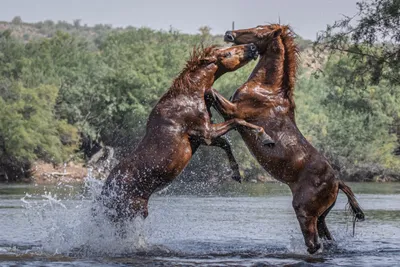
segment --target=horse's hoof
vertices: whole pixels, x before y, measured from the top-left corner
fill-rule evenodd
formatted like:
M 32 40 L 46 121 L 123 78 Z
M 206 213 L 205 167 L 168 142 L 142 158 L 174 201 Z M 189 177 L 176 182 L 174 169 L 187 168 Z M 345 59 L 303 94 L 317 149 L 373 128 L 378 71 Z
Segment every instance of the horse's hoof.
M 240 174 L 236 174 L 232 175 L 232 178 L 233 180 L 238 182 L 241 183 L 242 178 Z
M 314 245 L 316 246 L 310 247 L 307 249 L 308 253 L 313 254 L 317 252 L 321 247 L 321 245 L 319 244 Z

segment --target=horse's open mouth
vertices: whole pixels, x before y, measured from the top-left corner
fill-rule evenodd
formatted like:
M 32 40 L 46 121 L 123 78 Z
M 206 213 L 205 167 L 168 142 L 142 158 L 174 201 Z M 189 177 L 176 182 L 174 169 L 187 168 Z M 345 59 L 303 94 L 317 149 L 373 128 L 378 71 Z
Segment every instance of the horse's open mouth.
M 251 52 L 250 57 L 251 59 L 256 60 L 258 59 L 259 54 L 257 50 L 253 52 Z
M 250 44 L 248 45 L 247 45 L 246 49 L 246 53 L 248 57 L 249 58 L 255 60 L 258 58 L 259 54 L 257 48 L 254 44 Z M 234 46 L 233 44 L 232 46 Z
M 224 41 L 227 43 L 231 44 L 231 47 L 235 46 L 240 45 L 235 42 L 235 36 L 233 32 L 231 31 L 227 31 L 224 36 Z M 250 45 L 252 46 L 252 50 L 256 51 L 254 52 L 256 53 L 252 54 L 252 59 L 255 60 L 257 59 L 259 55 L 257 46 L 252 43 Z

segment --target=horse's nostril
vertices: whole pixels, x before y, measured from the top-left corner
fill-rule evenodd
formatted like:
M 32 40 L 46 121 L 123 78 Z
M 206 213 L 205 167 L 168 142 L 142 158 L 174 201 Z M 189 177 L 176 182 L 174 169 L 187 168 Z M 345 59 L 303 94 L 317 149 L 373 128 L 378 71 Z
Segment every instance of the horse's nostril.
M 256 51 L 257 49 L 257 48 L 254 44 L 250 44 L 250 50 L 252 51 Z

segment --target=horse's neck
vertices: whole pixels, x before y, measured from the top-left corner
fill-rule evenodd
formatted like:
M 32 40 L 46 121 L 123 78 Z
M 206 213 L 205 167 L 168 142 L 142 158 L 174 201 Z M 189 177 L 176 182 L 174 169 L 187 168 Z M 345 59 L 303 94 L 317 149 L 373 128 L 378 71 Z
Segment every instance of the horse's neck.
M 253 88 L 257 88 L 257 95 L 260 96 L 260 101 L 263 102 L 266 107 L 276 108 L 289 115 L 291 121 L 295 123 L 294 105 L 289 100 L 286 95 L 284 85 L 285 74 L 286 75 L 284 66 L 285 60 L 284 50 L 279 51 L 281 52 L 267 53 L 263 54 L 254 70 L 246 83 L 251 83 Z M 284 107 L 289 108 L 286 112 Z M 242 87 L 247 89 L 247 86 Z M 255 83 L 258 86 L 254 86 Z
M 200 69 L 191 75 L 193 76 L 189 78 L 193 81 L 194 81 L 193 86 L 196 87 L 196 91 L 197 91 L 204 94 L 205 90 L 212 87 L 213 84 L 215 79 L 215 71 L 211 71 L 202 69 Z
M 266 53 L 262 55 L 259 61 L 254 70 L 250 76 L 248 80 L 254 83 L 261 84 L 259 85 L 272 93 L 275 92 L 279 92 L 282 86 L 284 71 L 284 54 L 282 50 L 280 53 Z
M 185 95 L 188 97 L 193 97 L 197 98 L 199 97 L 204 98 L 205 91 L 211 87 L 214 81 L 214 72 L 207 71 L 202 69 L 199 69 L 190 73 L 189 73 L 179 80 L 174 83 L 174 87 L 172 92 L 174 93 L 174 98 L 178 94 Z

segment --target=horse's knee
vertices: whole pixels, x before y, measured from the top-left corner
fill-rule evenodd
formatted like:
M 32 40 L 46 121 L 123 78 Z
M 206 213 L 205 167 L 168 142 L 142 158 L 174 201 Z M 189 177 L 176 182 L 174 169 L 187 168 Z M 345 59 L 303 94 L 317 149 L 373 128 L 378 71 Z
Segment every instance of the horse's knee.
M 304 213 L 304 207 L 303 209 L 304 204 L 300 201 L 299 200 L 297 197 L 294 197 L 292 201 L 292 206 L 296 214 L 297 215 L 301 213 Z

